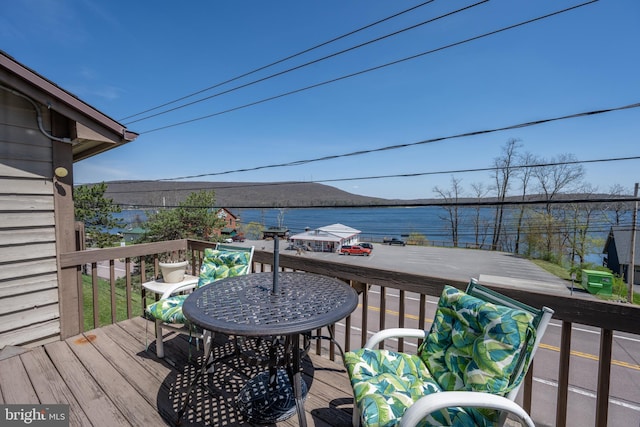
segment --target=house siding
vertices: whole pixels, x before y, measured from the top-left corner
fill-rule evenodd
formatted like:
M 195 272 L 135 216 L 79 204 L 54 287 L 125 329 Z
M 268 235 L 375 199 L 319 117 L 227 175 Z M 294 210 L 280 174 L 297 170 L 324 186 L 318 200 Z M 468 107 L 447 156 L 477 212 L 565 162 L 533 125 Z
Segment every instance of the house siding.
M 604 265 L 614 273 L 621 276 L 626 284 L 628 281 L 628 275 L 631 262 L 631 229 L 627 226 L 613 226 L 607 238 L 603 252 L 605 255 Z M 635 258 L 634 263 L 634 285 L 640 285 L 640 239 L 636 238 L 634 254 Z
M 60 319 L 55 226 L 52 141 L 39 131 L 33 106 L 28 102 L 5 91 L 0 91 L 0 348 L 10 345 L 34 346 L 60 338 Z M 50 129 L 47 111 L 43 109 L 44 128 Z
M 617 251 L 615 241 L 612 237 L 608 240 L 608 244 L 605 253 L 607 254 L 607 258 L 605 266 L 607 266 L 614 274 L 622 275 L 623 273 Z

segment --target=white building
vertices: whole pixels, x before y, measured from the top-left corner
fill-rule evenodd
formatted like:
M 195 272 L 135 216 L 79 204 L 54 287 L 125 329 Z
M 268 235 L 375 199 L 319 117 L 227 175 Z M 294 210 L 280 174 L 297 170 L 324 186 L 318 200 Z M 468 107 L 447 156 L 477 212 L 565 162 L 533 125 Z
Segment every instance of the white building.
M 307 231 L 291 236 L 290 240 L 294 246 L 304 246 L 318 252 L 333 252 L 339 249 L 340 246 L 345 245 L 354 244 L 358 242 L 359 235 L 362 231 L 338 223 Z

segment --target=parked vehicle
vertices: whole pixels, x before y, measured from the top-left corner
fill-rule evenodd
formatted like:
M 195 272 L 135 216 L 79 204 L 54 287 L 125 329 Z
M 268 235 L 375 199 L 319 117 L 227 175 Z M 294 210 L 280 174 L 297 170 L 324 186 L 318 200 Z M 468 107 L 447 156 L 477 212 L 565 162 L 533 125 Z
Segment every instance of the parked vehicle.
M 290 244 L 286 247 L 286 250 L 307 251 L 311 251 L 311 248 L 302 244 Z
M 340 254 L 353 255 L 360 255 L 369 256 L 371 252 L 371 250 L 357 245 L 345 245 L 340 248 Z
M 394 245 L 398 245 L 405 246 L 406 244 L 406 242 L 402 240 L 395 238 L 388 239 L 390 238 L 384 238 L 383 240 L 383 244 Z
M 361 242 L 357 245 L 360 246 L 364 248 L 370 249 L 372 252 L 373 248 L 373 244 L 371 243 L 365 242 Z

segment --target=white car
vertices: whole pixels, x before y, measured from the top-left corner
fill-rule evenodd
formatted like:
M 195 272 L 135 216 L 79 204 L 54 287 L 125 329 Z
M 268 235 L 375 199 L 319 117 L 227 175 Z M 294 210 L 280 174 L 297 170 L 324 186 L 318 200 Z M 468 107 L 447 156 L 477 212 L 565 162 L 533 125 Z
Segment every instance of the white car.
M 222 242 L 227 243 L 233 243 L 233 239 L 231 238 L 227 238 Z

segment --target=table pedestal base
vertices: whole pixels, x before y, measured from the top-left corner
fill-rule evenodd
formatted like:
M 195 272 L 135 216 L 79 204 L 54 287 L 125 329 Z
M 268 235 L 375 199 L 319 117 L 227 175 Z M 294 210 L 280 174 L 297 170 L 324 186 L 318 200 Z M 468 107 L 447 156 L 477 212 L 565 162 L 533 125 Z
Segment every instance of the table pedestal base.
M 247 417 L 249 421 L 262 424 L 269 424 L 278 422 L 289 418 L 295 414 L 297 409 L 294 391 L 289 379 L 286 369 L 279 369 L 277 372 L 275 389 L 270 389 L 269 382 L 269 372 L 266 371 L 259 374 L 248 382 L 239 393 L 237 399 L 237 405 L 241 412 Z M 303 379 L 300 379 L 302 387 L 302 399 L 305 400 L 308 390 L 307 385 Z

